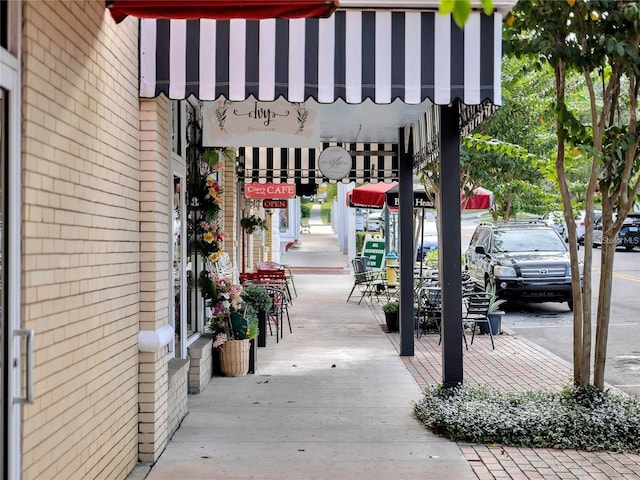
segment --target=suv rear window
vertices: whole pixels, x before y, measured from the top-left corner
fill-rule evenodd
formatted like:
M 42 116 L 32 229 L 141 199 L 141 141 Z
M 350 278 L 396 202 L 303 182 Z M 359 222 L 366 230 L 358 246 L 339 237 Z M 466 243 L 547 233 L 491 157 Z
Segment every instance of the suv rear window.
M 566 250 L 566 246 L 559 236 L 553 230 L 547 229 L 534 229 L 509 230 L 495 230 L 493 239 L 495 252 L 517 252 L 540 251 L 552 251 L 554 252 Z

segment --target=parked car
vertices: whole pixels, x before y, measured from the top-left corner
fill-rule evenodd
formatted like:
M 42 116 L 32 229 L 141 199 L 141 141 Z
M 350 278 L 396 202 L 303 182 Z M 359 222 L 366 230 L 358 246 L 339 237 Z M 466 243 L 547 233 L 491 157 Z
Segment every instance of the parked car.
M 585 229 L 585 225 L 586 211 L 581 209 L 575 216 L 576 226 L 576 232 L 577 242 L 580 246 L 584 244 Z M 568 243 L 568 229 L 566 223 L 563 218 L 564 239 Z M 594 210 L 594 224 L 599 220 L 602 214 L 600 210 Z
M 573 309 L 570 260 L 569 252 L 566 244 L 555 229 L 542 222 L 511 222 L 509 223 L 482 223 L 476 227 L 465 256 L 465 268 L 478 287 L 490 291 L 495 290 L 497 297 L 510 301 L 539 302 L 567 302 L 570 309 Z
M 438 235 L 436 221 L 425 221 L 423 225 L 422 235 L 419 238 L 417 242 L 417 254 L 416 261 L 420 262 L 427 253 L 438 248 Z
M 566 234 L 564 215 L 563 211 L 551 211 L 538 219 L 549 226 L 554 227 L 561 237 L 565 238 Z
M 381 213 L 370 213 L 367 217 L 365 221 L 365 229 L 368 231 L 380 231 L 383 222 Z
M 631 212 L 625 219 L 621 228 L 616 237 L 616 247 L 623 247 L 627 250 L 633 250 L 636 246 L 640 247 L 640 212 Z M 593 247 L 601 247 L 603 242 L 603 229 L 602 218 L 600 217 L 594 226 L 593 239 Z

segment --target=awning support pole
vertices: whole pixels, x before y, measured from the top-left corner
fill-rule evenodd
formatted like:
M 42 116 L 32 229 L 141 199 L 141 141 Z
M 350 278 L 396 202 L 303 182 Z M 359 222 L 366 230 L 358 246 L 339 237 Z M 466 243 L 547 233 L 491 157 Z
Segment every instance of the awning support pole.
M 460 149 L 459 118 L 459 104 L 456 99 L 451 106 L 441 106 L 440 125 L 441 138 L 440 179 L 440 217 L 442 237 L 439 242 L 439 263 L 441 271 L 442 293 L 442 377 L 444 387 L 452 387 L 463 383 L 462 317 L 461 235 L 460 192 Z
M 404 128 L 400 128 L 398 132 L 399 139 L 398 143 L 400 152 L 398 177 L 399 201 L 398 217 L 399 227 L 398 231 L 400 250 L 400 302 L 399 319 L 400 341 L 400 356 L 414 356 L 414 339 L 413 274 L 413 268 L 415 261 L 413 257 L 413 150 L 412 132 L 409 137 L 408 148 L 405 149 L 405 141 Z

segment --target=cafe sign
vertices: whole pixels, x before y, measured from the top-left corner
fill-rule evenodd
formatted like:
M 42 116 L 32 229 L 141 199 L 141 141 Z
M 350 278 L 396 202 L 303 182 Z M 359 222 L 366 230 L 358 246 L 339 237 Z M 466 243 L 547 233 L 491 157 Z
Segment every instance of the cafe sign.
M 244 187 L 244 193 L 246 198 L 251 199 L 277 199 L 296 198 L 296 184 L 279 183 L 281 184 L 269 183 L 260 184 L 258 183 L 247 183 Z
M 316 148 L 320 142 L 320 136 L 316 120 L 317 116 L 315 104 L 308 102 L 289 102 L 281 98 L 270 102 L 259 101 L 252 97 L 244 101 L 235 102 L 222 98 L 214 102 L 205 102 L 203 109 L 203 146 L 213 147 L 223 145 L 229 147 L 280 147 L 284 145 L 293 148 Z

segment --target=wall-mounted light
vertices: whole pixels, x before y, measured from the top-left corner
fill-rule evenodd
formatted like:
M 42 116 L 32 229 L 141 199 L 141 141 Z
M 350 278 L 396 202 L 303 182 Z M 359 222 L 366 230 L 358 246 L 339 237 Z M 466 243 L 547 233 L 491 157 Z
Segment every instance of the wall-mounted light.
M 202 131 L 200 126 L 196 120 L 189 122 L 186 129 L 186 135 L 187 141 L 190 146 L 200 146 L 202 139 Z

